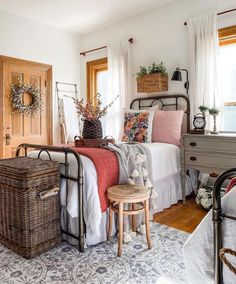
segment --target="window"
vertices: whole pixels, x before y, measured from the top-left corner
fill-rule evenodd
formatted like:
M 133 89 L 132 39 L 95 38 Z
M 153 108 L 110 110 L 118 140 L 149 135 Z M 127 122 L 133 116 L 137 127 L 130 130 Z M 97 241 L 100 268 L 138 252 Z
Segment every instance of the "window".
M 219 30 L 220 50 L 220 59 L 221 77 L 221 81 L 222 89 L 224 100 L 224 104 L 223 119 L 222 130 L 228 132 L 236 132 L 236 118 L 235 120 L 236 114 L 236 26 L 224 28 Z
M 98 92 L 101 95 L 102 107 L 108 104 L 109 99 L 108 92 L 108 62 L 107 58 L 103 58 L 103 59 L 94 60 L 94 61 L 87 62 L 87 99 L 89 100 L 93 100 L 93 99 Z M 106 136 L 106 120 L 104 116 L 101 120 L 103 129 L 103 136 Z M 93 101 L 96 106 L 96 99 Z
M 96 60 L 88 62 L 87 63 L 87 100 L 91 100 L 95 97 L 96 93 L 100 93 L 103 104 L 107 103 L 106 102 L 107 96 L 107 87 L 108 67 L 107 58 L 104 58 Z M 94 102 L 96 105 L 96 100 Z

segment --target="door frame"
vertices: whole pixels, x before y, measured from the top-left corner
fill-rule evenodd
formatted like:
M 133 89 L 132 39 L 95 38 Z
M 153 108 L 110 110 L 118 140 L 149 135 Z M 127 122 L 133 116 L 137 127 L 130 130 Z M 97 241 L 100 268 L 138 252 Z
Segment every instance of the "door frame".
M 24 66 L 26 65 L 33 69 L 42 71 L 46 72 L 46 100 L 47 108 L 46 112 L 47 130 L 47 142 L 50 146 L 53 142 L 53 122 L 52 99 L 52 65 L 45 64 L 11 57 L 0 55 L 0 136 L 0 145 L 2 145 L 3 141 L 3 134 L 4 130 L 3 127 L 4 127 L 3 123 L 4 119 L 3 114 L 3 99 L 5 94 L 4 93 L 4 64 L 11 64 L 20 66 Z M 3 157 L 3 147 L 0 147 L 0 157 Z

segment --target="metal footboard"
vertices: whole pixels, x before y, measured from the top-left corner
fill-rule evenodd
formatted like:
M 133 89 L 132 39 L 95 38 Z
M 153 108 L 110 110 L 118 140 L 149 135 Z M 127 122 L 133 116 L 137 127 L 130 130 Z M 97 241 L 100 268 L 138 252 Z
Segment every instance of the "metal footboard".
M 215 284 L 223 284 L 223 275 L 222 262 L 221 262 L 219 254 L 222 247 L 222 222 L 224 218 L 228 218 L 231 219 L 236 220 L 236 217 L 227 215 L 222 211 L 221 202 L 221 195 L 220 193 L 222 185 L 225 180 L 230 177 L 236 176 L 236 168 L 232 168 L 223 172 L 216 180 L 213 189 L 213 205 L 212 214 L 213 212 L 212 218 L 213 222 L 214 244 L 214 274 Z
M 83 175 L 83 166 L 81 161 L 80 156 L 77 152 L 72 149 L 68 147 L 63 147 L 51 146 L 31 144 L 22 144 L 17 147 L 16 152 L 16 156 L 19 156 L 23 150 L 23 155 L 27 156 L 29 149 L 34 150 L 39 150 L 38 157 L 39 159 L 43 152 L 46 152 L 50 160 L 52 160 L 50 152 L 54 152 L 63 153 L 64 155 L 64 163 L 60 163 L 66 168 L 64 174 L 59 175 L 66 180 L 66 205 L 67 207 L 68 195 L 68 181 L 71 180 L 77 182 L 78 188 L 78 198 L 79 202 L 78 207 L 78 222 L 79 234 L 78 236 L 71 234 L 68 230 L 68 220 L 66 220 L 66 229 L 62 229 L 62 233 L 71 237 L 77 240 L 80 252 L 84 252 L 84 245 L 86 229 L 83 212 L 83 192 L 84 188 Z M 78 172 L 76 178 L 69 176 L 69 167 L 68 156 L 69 154 L 74 156 L 77 162 L 78 168 Z M 68 217 L 67 212 L 66 217 L 67 219 Z

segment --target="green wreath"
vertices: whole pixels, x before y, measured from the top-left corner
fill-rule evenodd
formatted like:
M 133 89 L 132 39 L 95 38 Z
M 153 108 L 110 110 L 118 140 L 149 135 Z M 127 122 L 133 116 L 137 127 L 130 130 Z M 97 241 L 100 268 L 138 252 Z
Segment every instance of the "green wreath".
M 19 114 L 33 115 L 37 112 L 42 110 L 43 105 L 41 97 L 41 91 L 37 88 L 30 84 L 30 85 L 25 84 L 17 85 L 11 84 L 11 99 L 10 97 L 12 107 L 14 112 L 21 113 Z M 31 95 L 32 103 L 27 105 L 23 103 L 23 96 L 26 92 L 27 93 Z

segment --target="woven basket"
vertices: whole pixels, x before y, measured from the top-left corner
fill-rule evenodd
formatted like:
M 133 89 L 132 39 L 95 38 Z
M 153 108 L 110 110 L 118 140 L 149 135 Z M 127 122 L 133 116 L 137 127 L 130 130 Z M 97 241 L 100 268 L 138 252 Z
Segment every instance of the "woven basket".
M 137 77 L 137 89 L 138 93 L 143 93 L 156 92 L 167 91 L 168 89 L 168 76 L 163 75 L 159 73 L 155 73 L 153 74 L 148 74 L 141 77 Z
M 19 157 L 10 159 L 0 160 L 0 198 L 1 202 L 0 211 L 0 242 L 17 253 L 26 258 L 31 258 L 45 251 L 59 243 L 61 239 L 60 216 L 59 183 L 59 163 L 50 161 L 43 161 L 39 159 L 33 159 L 25 157 Z
M 99 119 L 91 121 L 85 120 L 83 126 L 83 130 L 82 135 L 84 139 L 101 139 L 103 135 L 102 134 L 102 128 L 101 121 Z
M 106 145 L 108 144 L 106 143 L 115 143 L 115 139 L 111 138 L 106 138 L 106 137 L 102 139 L 83 139 L 82 137 L 76 136 L 75 135 L 74 142 L 75 147 L 79 147 L 94 148 L 102 147 Z

